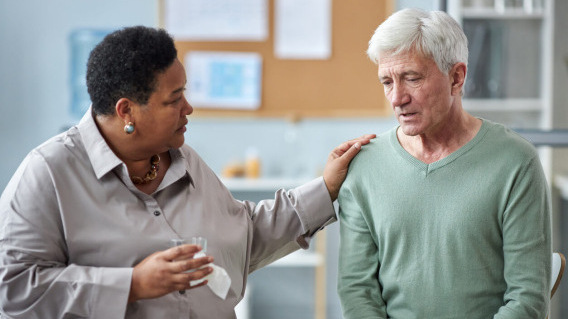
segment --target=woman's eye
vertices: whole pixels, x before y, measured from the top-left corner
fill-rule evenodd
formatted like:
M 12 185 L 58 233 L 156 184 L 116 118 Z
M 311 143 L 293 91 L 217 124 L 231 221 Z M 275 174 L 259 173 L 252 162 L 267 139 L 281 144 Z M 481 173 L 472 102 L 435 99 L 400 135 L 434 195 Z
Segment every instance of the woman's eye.
M 182 99 L 182 97 L 180 97 L 170 102 L 170 104 L 175 104 L 179 103 Z

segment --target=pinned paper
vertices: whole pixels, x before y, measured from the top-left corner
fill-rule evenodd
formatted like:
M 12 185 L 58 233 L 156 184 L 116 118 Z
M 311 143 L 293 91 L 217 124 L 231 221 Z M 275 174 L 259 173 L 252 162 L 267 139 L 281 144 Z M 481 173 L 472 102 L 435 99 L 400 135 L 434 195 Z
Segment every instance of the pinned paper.
M 178 40 L 195 41 L 264 41 L 268 34 L 268 7 L 267 0 L 241 0 L 237 1 L 231 0 L 166 0 L 164 17 L 166 29 Z
M 331 55 L 331 0 L 277 0 L 275 4 L 275 54 L 278 58 L 295 59 L 329 59 Z
M 253 110 L 259 108 L 261 100 L 261 83 L 262 61 L 260 54 L 254 53 L 228 52 L 192 51 L 187 54 L 185 58 L 189 81 L 189 90 L 188 100 L 194 107 L 203 108 L 246 109 Z

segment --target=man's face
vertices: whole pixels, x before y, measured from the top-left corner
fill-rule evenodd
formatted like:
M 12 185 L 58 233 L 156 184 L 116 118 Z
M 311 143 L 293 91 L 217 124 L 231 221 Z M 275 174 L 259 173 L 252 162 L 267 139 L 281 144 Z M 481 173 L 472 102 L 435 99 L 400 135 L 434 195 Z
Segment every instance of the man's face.
M 452 102 L 455 97 L 452 94 L 452 85 L 450 76 L 440 71 L 433 59 L 424 57 L 420 54 L 411 51 L 406 53 L 395 55 L 382 55 L 379 60 L 378 75 L 380 81 L 383 85 L 385 94 L 392 106 L 396 117 L 404 134 L 412 136 L 434 133 L 444 125 L 452 106 Z

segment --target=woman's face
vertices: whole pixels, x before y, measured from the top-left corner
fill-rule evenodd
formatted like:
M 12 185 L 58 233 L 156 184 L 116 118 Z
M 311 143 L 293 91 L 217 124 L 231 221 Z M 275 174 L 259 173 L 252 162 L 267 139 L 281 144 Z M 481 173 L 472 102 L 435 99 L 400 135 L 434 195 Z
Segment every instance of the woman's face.
M 186 132 L 187 116 L 193 112 L 193 109 L 186 99 L 184 93 L 186 82 L 186 74 L 183 66 L 180 61 L 176 59 L 172 65 L 162 73 L 157 76 L 156 90 L 151 95 L 146 105 L 140 105 L 133 109 L 133 118 L 139 143 L 145 147 L 152 150 L 156 153 L 162 152 L 172 148 L 178 148 L 182 146 L 184 142 L 184 133 Z

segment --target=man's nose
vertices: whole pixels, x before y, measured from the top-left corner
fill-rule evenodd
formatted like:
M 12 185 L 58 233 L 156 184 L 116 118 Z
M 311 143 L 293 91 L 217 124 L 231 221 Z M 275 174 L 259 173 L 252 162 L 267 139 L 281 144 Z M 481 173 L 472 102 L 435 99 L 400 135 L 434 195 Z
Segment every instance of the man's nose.
M 393 107 L 401 106 L 409 102 L 410 101 L 410 97 L 408 93 L 406 91 L 403 85 L 393 84 L 393 85 L 390 96 L 390 101 Z

